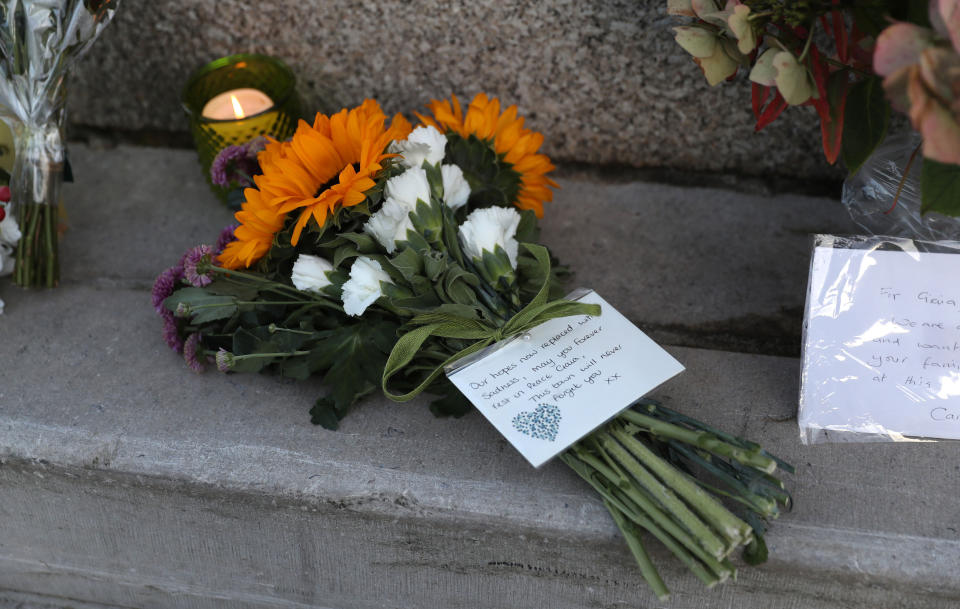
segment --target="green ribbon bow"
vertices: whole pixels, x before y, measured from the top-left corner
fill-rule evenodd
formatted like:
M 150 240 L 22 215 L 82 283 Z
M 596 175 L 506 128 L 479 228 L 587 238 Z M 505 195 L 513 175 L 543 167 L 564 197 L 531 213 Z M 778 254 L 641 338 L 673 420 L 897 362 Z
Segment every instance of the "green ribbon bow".
M 542 286 L 534 299 L 500 328 L 478 320 L 462 318 L 448 313 L 428 313 L 414 317 L 408 324 L 421 326 L 401 336 L 392 349 L 385 366 L 382 378 L 382 390 L 389 399 L 400 402 L 410 401 L 425 390 L 443 371 L 445 367 L 494 343 L 523 333 L 549 320 L 562 317 L 580 315 L 600 316 L 601 305 L 562 300 L 547 302 L 550 279 L 550 257 L 546 248 L 538 244 L 522 243 L 524 247 L 535 257 L 545 278 Z M 431 336 L 476 341 L 438 365 L 421 384 L 407 394 L 397 395 L 388 390 L 388 381 L 414 359 L 421 347 Z

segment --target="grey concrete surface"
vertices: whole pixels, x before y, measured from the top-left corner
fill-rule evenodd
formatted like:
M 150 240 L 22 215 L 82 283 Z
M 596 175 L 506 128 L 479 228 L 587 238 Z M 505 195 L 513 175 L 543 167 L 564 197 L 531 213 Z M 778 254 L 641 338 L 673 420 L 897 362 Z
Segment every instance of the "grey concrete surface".
M 955 569 L 960 562 L 960 510 L 955 497 L 960 461 L 958 443 L 801 446 L 795 420 L 798 371 L 797 359 L 673 346 L 669 349 L 688 369 L 654 394 L 668 404 L 735 433 L 754 438 L 797 466 L 798 473 L 786 478 L 797 503 L 769 531 L 770 563 L 744 570 L 736 583 L 706 591 L 660 548 L 653 551 L 675 596 L 666 604 L 652 598 L 602 507 L 585 484 L 556 462 L 535 471 L 476 413 L 459 420 L 433 419 L 421 401 L 399 406 L 380 398 L 366 400 L 336 433 L 309 425 L 307 409 L 320 390 L 316 382 L 295 383 L 259 375 L 192 374 L 162 343 L 147 292 L 153 276 L 197 241 L 212 240 L 230 215 L 206 192 L 191 153 L 126 147 L 108 150 L 73 148 L 78 182 L 66 190 L 71 228 L 63 239 L 64 283 L 54 291 L 24 291 L 0 281 L 6 311 L 0 325 L 0 603 L 42 603 L 59 607 L 231 608 L 424 609 L 669 607 L 674 608 L 854 609 L 955 607 L 960 601 Z M 640 324 L 718 323 L 801 305 L 805 281 L 807 230 L 839 230 L 846 222 L 835 201 L 787 196 L 757 197 L 716 190 L 564 180 L 542 238 L 600 293 Z
M 692 60 L 674 43 L 672 28 L 679 20 L 666 15 L 662 0 L 589 2 L 513 0 L 382 2 L 283 0 L 266 3 L 247 0 L 124 0 L 116 17 L 78 69 L 71 82 L 69 106 L 73 122 L 110 128 L 187 131 L 178 98 L 190 73 L 202 64 L 229 53 L 254 51 L 279 56 L 293 67 L 307 108 L 358 104 L 366 97 L 377 97 L 389 112 L 413 112 L 430 100 L 456 94 L 464 100 L 483 90 L 519 107 L 531 127 L 547 134 L 545 151 L 561 160 L 822 178 L 843 175 L 823 160 L 818 122 L 811 108 L 793 108 L 763 132 L 754 135 L 749 86 L 743 74 L 737 82 L 710 88 Z

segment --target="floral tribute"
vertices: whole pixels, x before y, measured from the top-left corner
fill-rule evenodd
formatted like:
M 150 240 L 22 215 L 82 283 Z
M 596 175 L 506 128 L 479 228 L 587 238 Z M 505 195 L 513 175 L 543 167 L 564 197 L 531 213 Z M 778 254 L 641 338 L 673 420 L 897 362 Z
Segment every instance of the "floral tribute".
M 22 235 L 11 208 L 11 192 L 9 186 L 0 186 L 0 277 L 12 274 L 14 270 L 14 255 Z M 0 315 L 4 309 L 4 302 L 0 299 Z
M 515 107 L 501 108 L 499 101 L 480 94 L 464 110 L 456 98 L 432 102 L 416 128 L 400 115 L 388 119 L 374 100 L 329 116 L 318 114 L 312 124 L 302 121 L 290 141 L 269 141 L 256 156 L 257 169 L 243 178 L 247 184 L 237 226 L 225 229 L 215 245 L 197 245 L 156 279 L 152 303 L 163 321 L 163 338 L 197 372 L 210 365 L 225 373 L 270 372 L 297 379 L 320 376 L 328 390 L 311 408 L 312 421 L 333 430 L 358 400 L 376 390 L 401 403 L 425 392 L 435 396 L 429 407 L 438 416 L 462 416 L 473 407 L 442 373 L 445 366 L 498 341 L 519 335 L 545 321 L 571 315 L 602 314 L 598 306 L 561 299 L 564 271 L 538 241 L 538 217 L 549 211 L 552 163 L 539 151 L 543 136 L 525 127 Z M 753 443 L 721 432 L 648 400 L 642 400 L 562 454 L 561 459 L 597 491 L 624 536 L 647 581 L 661 598 L 669 593 L 645 549 L 644 529 L 665 545 L 709 587 L 735 576 L 732 554 L 743 549 L 748 563 L 765 560 L 764 527 L 791 499 L 774 473 L 777 468 L 792 469 Z M 251 156 L 243 150 L 224 152 L 221 170 L 227 174 Z M 722 498 L 732 498 L 735 510 L 723 505 Z
M 711 86 L 733 79 L 742 70 L 752 83 L 752 106 L 758 131 L 770 124 L 789 106 L 812 106 L 820 120 L 824 156 L 831 165 L 841 157 L 851 173 L 855 173 L 886 136 L 891 108 L 906 113 L 923 138 L 922 148 L 924 159 L 921 176 L 922 209 L 960 217 L 960 0 L 873 0 L 869 2 L 834 0 L 795 2 L 784 0 L 728 0 L 722 9 L 716 0 L 667 0 L 668 13 L 693 18 L 691 22 L 674 28 L 676 42 L 691 55 Z

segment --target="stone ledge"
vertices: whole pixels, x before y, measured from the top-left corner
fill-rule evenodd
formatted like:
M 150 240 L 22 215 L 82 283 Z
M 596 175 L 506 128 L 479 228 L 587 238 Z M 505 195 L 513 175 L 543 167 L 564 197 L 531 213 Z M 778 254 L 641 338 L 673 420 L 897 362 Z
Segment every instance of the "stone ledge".
M 179 98 L 191 71 L 217 57 L 238 52 L 261 52 L 283 58 L 296 73 L 306 109 L 337 108 L 374 96 L 391 113 L 420 111 L 431 98 L 447 98 L 452 92 L 467 101 L 482 90 L 518 106 L 529 127 L 545 133 L 545 152 L 560 160 L 812 178 L 842 178 L 843 172 L 824 161 L 817 118 L 811 108 L 792 108 L 761 133 L 754 133 L 749 88 L 742 73 L 737 82 L 710 88 L 691 58 L 674 42 L 672 28 L 680 21 L 665 14 L 662 0 L 620 0 L 600 3 L 473 0 L 359 3 L 340 0 L 278 0 L 254 5 L 240 0 L 125 0 L 114 20 L 78 66 L 70 85 L 70 118 L 79 124 L 110 128 L 188 131 Z
M 229 216 L 206 191 L 191 152 L 122 147 L 108 151 L 78 147 L 73 154 L 79 182 L 66 191 L 72 227 L 63 242 L 65 284 L 55 291 L 23 291 L 1 282 L 0 296 L 7 301 L 0 344 L 0 522 L 0 591 L 0 599 L 39 593 L 102 606 L 179 608 L 286 607 L 450 609 L 656 606 L 603 509 L 585 485 L 559 463 L 533 470 L 476 412 L 460 420 L 434 419 L 421 401 L 403 406 L 370 398 L 334 433 L 309 425 L 306 409 L 321 390 L 316 382 L 295 383 L 260 375 L 194 375 L 162 344 L 147 293 L 153 276 L 189 246 L 214 238 Z M 956 606 L 960 591 L 952 572 L 960 559 L 955 495 L 960 443 L 800 446 L 795 418 L 798 360 L 671 346 L 688 371 L 657 390 L 656 396 L 675 408 L 760 442 L 799 468 L 796 476 L 785 476 L 798 505 L 770 530 L 771 562 L 759 569 L 744 570 L 739 582 L 708 592 L 660 549 L 655 550 L 675 597 L 668 607 L 694 609 L 723 604 L 748 608 L 828 609 L 900 606 L 920 609 Z M 544 223 L 543 240 L 631 319 L 641 324 L 714 322 L 803 304 L 808 231 L 837 230 L 846 220 L 834 201 L 787 196 L 764 197 L 642 183 L 609 184 L 567 179 Z

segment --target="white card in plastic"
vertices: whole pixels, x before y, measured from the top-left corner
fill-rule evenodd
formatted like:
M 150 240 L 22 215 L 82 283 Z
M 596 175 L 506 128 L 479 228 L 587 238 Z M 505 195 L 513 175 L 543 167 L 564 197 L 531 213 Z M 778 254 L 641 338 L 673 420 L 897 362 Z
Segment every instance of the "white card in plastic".
M 909 437 L 960 438 L 960 283 L 960 254 L 815 247 L 811 266 L 806 319 L 799 421 L 805 442 L 885 439 L 902 440 Z
M 601 305 L 601 315 L 558 318 L 537 326 L 526 334 L 497 344 L 449 368 L 446 375 L 501 433 L 537 468 L 613 417 L 660 384 L 682 371 L 683 366 L 596 293 L 589 290 L 576 301 Z

